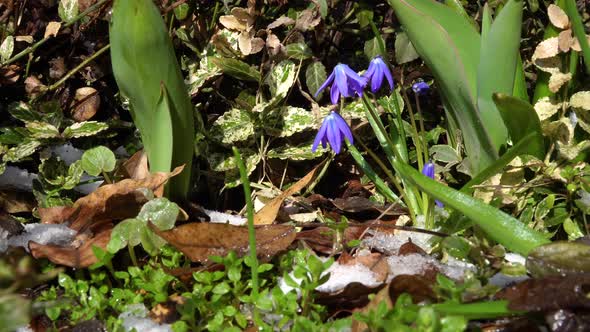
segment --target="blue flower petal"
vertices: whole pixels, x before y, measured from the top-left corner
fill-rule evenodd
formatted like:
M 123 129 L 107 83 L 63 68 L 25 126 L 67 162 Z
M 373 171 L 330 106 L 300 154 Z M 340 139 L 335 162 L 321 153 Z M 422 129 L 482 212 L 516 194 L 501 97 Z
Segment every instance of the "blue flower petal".
M 336 105 L 338 102 L 340 96 L 340 92 L 335 83 L 331 88 L 330 95 L 332 104 Z
M 322 142 L 325 138 L 327 127 L 327 123 L 328 122 L 324 121 L 321 126 L 314 140 L 314 142 L 312 146 L 312 152 L 315 152 L 320 142 Z M 325 149 L 325 144 L 323 144 L 323 145 Z
M 334 78 L 334 72 L 332 72 L 326 80 L 320 87 L 316 92 L 314 96 L 315 97 L 317 97 L 322 90 L 323 90 L 329 85 L 333 82 Z
M 335 114 L 335 120 L 340 132 L 347 138 L 351 145 L 354 143 L 352 132 L 348 124 L 339 114 Z
M 334 69 L 335 77 L 335 83 L 334 85 L 338 87 L 338 89 L 343 96 L 347 97 L 351 96 L 348 93 L 348 81 L 347 76 L 344 69 L 346 65 L 342 64 L 338 64 Z

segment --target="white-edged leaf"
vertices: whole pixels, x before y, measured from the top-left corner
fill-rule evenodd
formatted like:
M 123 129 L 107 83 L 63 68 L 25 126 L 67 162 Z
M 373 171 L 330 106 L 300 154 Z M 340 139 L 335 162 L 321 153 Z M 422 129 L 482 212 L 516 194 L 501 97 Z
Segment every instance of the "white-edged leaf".
M 222 115 L 214 122 L 210 131 L 211 138 L 216 141 L 223 144 L 228 145 L 247 140 L 254 135 L 254 124 L 248 112 L 237 108 L 233 108 Z
M 0 46 L 0 60 L 3 62 L 7 61 L 11 56 L 14 50 L 14 37 L 12 36 L 7 36 L 4 40 Z
M 45 122 L 37 121 L 33 121 L 31 122 L 26 122 L 25 126 L 30 133 L 30 137 L 37 139 L 43 139 L 54 138 L 59 137 L 59 130 L 53 125 Z
M 94 135 L 109 128 L 106 123 L 94 121 L 85 121 L 83 122 L 76 123 L 66 128 L 63 132 L 63 136 L 66 138 L 74 138 L 90 136 Z
M 62 20 L 66 22 L 70 22 L 78 15 L 79 11 L 78 0 L 60 0 L 58 8 L 58 12 L 59 16 Z

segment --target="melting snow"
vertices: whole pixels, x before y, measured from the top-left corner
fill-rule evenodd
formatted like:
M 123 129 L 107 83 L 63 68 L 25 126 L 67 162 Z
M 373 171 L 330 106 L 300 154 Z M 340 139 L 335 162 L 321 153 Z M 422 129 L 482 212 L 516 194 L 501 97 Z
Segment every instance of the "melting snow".
M 216 223 L 228 223 L 232 225 L 239 226 L 245 225 L 247 223 L 247 219 L 242 217 L 238 215 L 233 215 L 221 212 L 210 210 L 204 209 L 204 211 L 210 218 L 211 222 Z
M 136 331 L 147 332 L 172 332 L 171 324 L 159 324 L 147 317 L 148 311 L 144 304 L 135 304 L 127 306 L 127 310 L 119 315 L 119 319 L 123 321 L 122 325 L 125 331 L 132 331 L 134 328 Z
M 470 270 L 474 271 L 475 267 L 471 264 L 450 258 L 446 264 L 442 263 L 435 258 L 415 253 L 402 256 L 395 255 L 387 258 L 390 269 L 390 273 L 387 280 L 390 281 L 396 276 L 404 274 L 408 275 L 423 274 L 430 268 L 435 268 L 448 277 L 456 280 L 461 279 L 466 271 Z
M 7 166 L 5 171 L 0 176 L 0 187 L 13 187 L 18 189 L 27 190 L 32 190 L 32 183 L 34 179 L 37 179 L 37 175 L 33 173 L 30 173 L 26 170 L 21 169 L 17 167 L 11 166 Z
M 21 234 L 7 238 L 8 234 L 6 233 L 0 234 L 0 252 L 5 252 L 10 247 L 24 247 L 28 252 L 28 242 L 33 241 L 42 244 L 48 244 L 65 245 L 70 244 L 77 232 L 69 228 L 63 224 L 47 224 L 33 223 L 24 225 L 25 231 Z

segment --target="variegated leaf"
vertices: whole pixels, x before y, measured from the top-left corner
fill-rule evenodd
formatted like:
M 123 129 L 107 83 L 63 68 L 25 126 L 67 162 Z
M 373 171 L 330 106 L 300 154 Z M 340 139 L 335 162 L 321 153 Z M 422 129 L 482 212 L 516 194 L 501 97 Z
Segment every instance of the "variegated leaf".
M 268 78 L 268 81 L 273 99 L 281 99 L 285 98 L 288 92 L 294 84 L 295 80 L 295 75 L 297 70 L 296 65 L 292 62 L 288 60 L 284 60 L 274 66 Z
M 228 145 L 247 140 L 254 135 L 254 123 L 247 111 L 236 108 L 233 108 L 225 113 L 216 120 L 212 126 L 210 133 L 212 139 L 223 144 Z
M 309 160 L 315 159 L 322 156 L 324 152 L 328 151 L 328 149 L 323 149 L 321 145 L 317 148 L 316 152 L 312 152 L 312 143 L 299 146 L 283 146 L 269 151 L 266 157 L 273 159 L 290 160 L 294 161 Z
M 314 116 L 308 111 L 302 108 L 287 106 L 280 108 L 275 117 L 265 122 L 277 125 L 273 127 L 267 128 L 269 134 L 280 137 L 288 137 L 296 133 L 315 128 L 316 125 Z
M 85 121 L 83 122 L 76 123 L 66 128 L 63 132 L 63 136 L 66 138 L 74 138 L 90 136 L 94 135 L 109 128 L 107 127 L 109 126 L 105 123 L 94 121 Z
M 30 133 L 30 136 L 35 139 L 46 139 L 59 137 L 59 131 L 56 127 L 51 124 L 45 122 L 37 121 L 31 122 L 26 122 L 26 127 Z
M 3 159 L 4 162 L 16 162 L 21 160 L 33 154 L 41 145 L 40 141 L 32 140 L 28 140 L 16 146 L 11 148 L 4 154 Z

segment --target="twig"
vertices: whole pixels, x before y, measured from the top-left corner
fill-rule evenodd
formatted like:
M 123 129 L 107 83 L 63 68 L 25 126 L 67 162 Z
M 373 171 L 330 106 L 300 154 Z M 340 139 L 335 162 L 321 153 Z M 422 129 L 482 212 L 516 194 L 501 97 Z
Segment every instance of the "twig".
M 61 85 L 68 79 L 77 72 L 99 56 L 110 48 L 110 44 L 108 44 L 102 48 L 91 56 L 87 58 L 83 61 L 77 66 L 71 70 L 63 77 L 57 82 L 49 86 L 45 91 L 46 92 L 51 91 L 55 89 Z
M 34 44 L 28 47 L 16 55 L 11 58 L 0 64 L 1 67 L 8 65 L 20 59 L 30 53 L 34 51 L 48 41 L 53 36 L 47 36 Z M 69 27 L 75 23 L 80 19 L 97 9 L 104 4 L 111 0 L 102 0 L 91 6 L 86 10 L 74 18 L 69 22 L 66 23 L 62 26 L 65 28 Z

